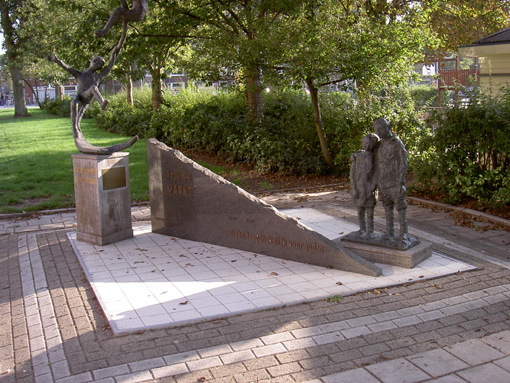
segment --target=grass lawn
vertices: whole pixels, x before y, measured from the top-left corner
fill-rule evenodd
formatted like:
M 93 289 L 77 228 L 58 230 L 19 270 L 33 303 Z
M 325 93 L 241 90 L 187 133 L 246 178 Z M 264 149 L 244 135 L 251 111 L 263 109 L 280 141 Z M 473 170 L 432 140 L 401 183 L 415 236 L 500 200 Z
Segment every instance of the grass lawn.
M 29 109 L 31 117 L 13 119 L 14 109 L 0 109 L 0 213 L 31 211 L 74 206 L 74 190 L 72 160 L 71 155 L 77 153 L 73 138 L 70 119 L 53 116 L 37 109 Z M 136 201 L 149 201 L 146 140 L 139 140 L 134 146 L 128 149 L 130 166 L 131 200 Z M 81 126 L 84 134 L 91 144 L 98 146 L 109 146 L 126 140 L 127 138 L 98 130 L 94 119 L 83 119 Z

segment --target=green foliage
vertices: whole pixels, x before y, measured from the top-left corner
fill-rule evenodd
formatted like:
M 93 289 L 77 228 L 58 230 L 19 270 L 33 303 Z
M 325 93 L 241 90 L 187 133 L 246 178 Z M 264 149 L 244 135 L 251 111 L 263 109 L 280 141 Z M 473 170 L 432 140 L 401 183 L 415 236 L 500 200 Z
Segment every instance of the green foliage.
M 411 95 L 417 107 L 421 108 L 424 107 L 433 107 L 437 105 L 437 86 L 420 85 L 416 85 L 411 87 L 410 92 L 411 90 Z
M 420 145 L 420 157 L 415 167 L 415 171 L 421 181 L 431 189 L 435 187 L 452 202 L 458 202 L 467 197 L 489 205 L 499 207 L 510 203 L 510 88 L 503 90 L 502 95 L 498 98 L 480 94 L 475 90 L 470 96 L 470 102 L 466 107 L 452 106 L 432 113 L 426 121 L 426 133 Z
M 350 167 L 350 155 L 361 147 L 361 140 L 366 133 L 373 133 L 373 122 L 380 117 L 387 118 L 392 127 L 392 131 L 403 141 L 411 157 L 416 153 L 420 135 L 422 129 L 419 114 L 415 109 L 409 88 L 403 87 L 393 89 L 391 93 L 387 92 L 386 97 L 378 97 L 372 96 L 363 100 L 339 98 L 337 94 L 333 94 L 322 103 L 323 115 L 327 134 L 330 139 L 330 147 L 335 156 L 335 163 L 339 171 L 347 175 Z
M 41 102 L 42 111 L 43 110 L 50 114 L 62 117 L 70 117 L 70 102 L 72 101 L 72 97 L 66 96 L 62 100 L 54 99 L 53 100 L 47 99 Z M 86 110 L 83 118 L 90 118 L 91 116 L 90 110 Z
M 156 112 L 150 111 L 150 101 L 146 96 L 143 104 L 138 97 L 144 95 L 143 91 L 134 96 L 137 107 L 128 107 L 122 94 L 110 97 L 112 108 L 102 111 L 95 105 L 92 112 L 96 117 L 98 125 L 101 129 L 126 135 L 138 135 L 142 137 L 154 137 L 179 150 L 195 150 L 218 156 L 229 161 L 256 164 L 258 170 L 266 172 L 278 171 L 295 174 L 324 173 L 329 171 L 323 159 L 317 135 L 309 96 L 303 91 L 290 90 L 272 91 L 264 95 L 264 117 L 256 123 L 251 123 L 246 112 L 246 101 L 243 94 L 238 92 L 205 93 L 188 89 L 168 96 L 164 105 Z M 350 164 L 349 158 L 354 151 L 360 148 L 363 135 L 371 131 L 373 122 L 376 118 L 384 116 L 390 120 L 395 131 L 408 147 L 414 152 L 420 125 L 409 90 L 397 88 L 392 93 L 392 97 L 379 98 L 373 97 L 362 102 L 345 93 L 322 94 L 320 98 L 325 128 L 339 171 L 347 175 Z
M 47 99 L 42 102 L 42 109 L 48 113 L 54 115 L 62 117 L 70 117 L 70 103 L 72 99 L 66 96 L 61 100 L 56 99 L 52 100 Z

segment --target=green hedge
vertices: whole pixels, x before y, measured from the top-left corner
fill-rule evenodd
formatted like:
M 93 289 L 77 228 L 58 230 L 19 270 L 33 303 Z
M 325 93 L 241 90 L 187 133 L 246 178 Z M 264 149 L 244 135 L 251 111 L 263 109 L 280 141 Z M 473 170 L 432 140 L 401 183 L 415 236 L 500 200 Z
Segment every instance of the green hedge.
M 70 117 L 70 105 L 72 98 L 68 96 L 64 96 L 62 100 L 55 99 L 53 100 L 47 99 L 43 101 L 41 106 L 43 110 L 48 113 L 62 117 Z M 85 118 L 90 118 L 91 114 L 88 109 L 83 116 Z
M 254 163 L 260 171 L 283 172 L 295 174 L 324 173 L 329 171 L 323 159 L 314 123 L 314 117 L 309 95 L 302 91 L 284 90 L 264 94 L 264 117 L 255 124 L 250 122 L 247 115 L 245 98 L 242 93 L 226 92 L 215 94 L 187 90 L 165 97 L 164 105 L 156 112 L 150 111 L 150 99 L 142 95 L 143 89 L 136 98 L 147 100 L 134 107 L 126 105 L 122 93 L 112 97 L 110 107 L 103 112 L 97 105 L 91 108 L 91 113 L 96 117 L 98 125 L 101 129 L 127 135 L 137 134 L 142 137 L 154 137 L 177 149 L 198 150 L 221 157 L 229 161 Z M 322 116 L 338 172 L 348 174 L 350 155 L 361 146 L 361 137 L 372 129 L 373 120 L 384 115 L 393 122 L 395 132 L 413 148 L 419 123 L 410 94 L 408 90 L 400 92 L 391 100 L 380 101 L 376 98 L 361 103 L 345 93 L 321 94 Z
M 500 207 L 510 203 L 510 89 L 503 90 L 498 98 L 482 95 L 476 90 L 468 94 L 470 101 L 467 106 L 453 106 L 432 112 L 426 121 L 426 131 L 420 142 L 420 153 L 415 158 L 414 170 L 428 190 L 436 190 L 446 197 L 449 202 L 456 203 L 466 198 L 473 199 L 491 206 Z
M 506 89 L 498 99 L 481 95 L 476 91 L 468 95 L 472 101 L 465 107 L 452 106 L 431 112 L 424 123 L 418 107 L 429 104 L 435 94 L 433 89 L 411 87 L 394 89 L 391 94 L 385 91 L 385 97 L 372 97 L 361 101 L 345 93 L 320 94 L 322 116 L 331 151 L 335 159 L 336 171 L 348 175 L 350 154 L 361 147 L 361 138 L 372 129 L 373 121 L 382 115 L 389 120 L 395 133 L 402 139 L 409 153 L 409 166 L 421 183 L 413 187 L 427 191 L 436 191 L 445 196 L 447 202 L 456 203 L 467 197 L 495 206 L 510 204 L 510 90 Z M 124 93 L 111 96 L 109 109 L 102 111 L 96 102 L 88 110 L 101 129 L 129 136 L 154 137 L 177 149 L 202 151 L 230 161 L 252 163 L 261 171 L 284 172 L 296 174 L 329 172 L 323 160 L 314 124 L 314 118 L 309 95 L 301 91 L 273 91 L 264 95 L 264 118 L 256 124 L 250 123 L 247 115 L 245 98 L 242 93 L 225 92 L 216 94 L 187 90 L 166 95 L 164 104 L 156 113 L 151 110 L 150 88 L 135 91 L 135 106 L 127 106 Z M 68 116 L 70 98 L 62 102 L 50 101 L 45 103 L 45 109 L 50 112 Z

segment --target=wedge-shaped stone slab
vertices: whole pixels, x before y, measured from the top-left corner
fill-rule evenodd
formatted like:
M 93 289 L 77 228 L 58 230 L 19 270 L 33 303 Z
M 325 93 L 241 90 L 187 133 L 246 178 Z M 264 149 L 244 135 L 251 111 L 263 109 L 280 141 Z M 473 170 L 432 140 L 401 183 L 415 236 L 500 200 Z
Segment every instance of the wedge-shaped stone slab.
M 374 276 L 381 275 L 381 269 L 349 250 L 301 224 L 293 218 L 276 210 L 275 208 L 191 160 L 178 151 L 173 149 L 154 139 L 149 139 L 147 143 L 148 147 L 148 157 L 152 231 L 156 233 L 248 251 L 284 259 Z

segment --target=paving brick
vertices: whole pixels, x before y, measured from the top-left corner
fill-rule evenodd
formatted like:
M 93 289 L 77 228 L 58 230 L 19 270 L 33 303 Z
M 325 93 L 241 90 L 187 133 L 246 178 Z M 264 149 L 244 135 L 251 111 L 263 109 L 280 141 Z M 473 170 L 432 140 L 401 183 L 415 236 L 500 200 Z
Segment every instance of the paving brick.
M 124 383 L 134 383 L 147 381 L 152 380 L 152 374 L 148 371 L 142 371 L 140 372 L 136 372 L 120 376 L 115 377 L 116 381 Z
M 92 375 L 90 372 L 86 372 L 78 375 L 74 375 L 69 377 L 57 380 L 56 383 L 85 383 L 90 382 L 94 379 L 92 379 Z
M 125 375 L 131 372 L 127 364 L 117 366 L 109 367 L 93 371 L 93 375 L 94 379 L 101 379 L 118 376 Z
M 305 349 L 299 349 L 301 350 L 297 350 L 289 352 L 276 355 L 276 357 L 281 364 L 283 364 L 297 361 L 301 361 L 306 359 L 310 359 L 310 355 L 308 353 Z
M 254 348 L 260 346 L 264 345 L 263 344 L 257 337 L 256 339 L 254 339 L 230 343 L 231 348 L 235 351 L 239 351 Z
M 264 369 L 268 367 L 279 365 L 279 363 L 275 356 L 267 356 L 265 357 L 259 357 L 255 359 L 243 362 L 243 363 L 249 371 L 254 370 Z
M 235 375 L 243 373 L 247 371 L 246 367 L 241 363 L 236 363 L 238 364 L 232 364 L 227 366 L 223 366 L 215 367 L 210 369 L 210 373 L 212 374 L 215 379 L 226 377 L 232 377 L 232 375 Z
M 358 351 L 365 356 L 370 356 L 376 354 L 385 353 L 383 352 L 388 351 L 391 349 L 384 343 L 379 343 L 371 345 L 358 348 Z
M 287 349 L 281 343 L 277 343 L 272 345 L 264 346 L 253 349 L 253 353 L 257 356 L 255 357 L 261 357 L 269 355 L 273 355 L 284 352 L 287 352 Z
M 215 357 L 212 357 L 201 359 L 195 361 L 191 361 L 187 362 L 186 363 L 190 371 L 192 372 L 196 371 L 210 368 L 218 366 L 223 365 L 222 361 L 221 360 L 218 356 L 213 356 Z
M 267 368 L 267 370 L 272 377 L 279 377 L 283 375 L 286 375 L 301 371 L 302 367 L 296 362 L 292 362 L 294 363 L 289 363 L 277 366 Z
M 136 372 L 141 371 L 148 370 L 152 368 L 161 367 L 165 365 L 163 358 L 152 358 L 154 359 L 149 359 L 136 362 L 129 363 L 129 367 L 131 371 L 132 372 Z
M 367 326 L 373 333 L 386 331 L 391 329 L 398 328 L 397 324 L 396 324 L 392 321 L 385 321 L 387 322 L 383 322 L 372 324 Z
M 317 344 L 312 338 L 301 338 L 303 339 L 298 339 L 285 342 L 283 342 L 283 344 L 288 351 L 292 351 L 302 349 L 310 348 L 318 345 Z
M 264 336 L 260 338 L 262 342 L 266 345 L 273 345 L 271 344 L 281 343 L 285 341 L 293 340 L 294 338 L 291 333 L 287 332 L 282 332 L 284 333 L 280 333 Z
M 155 379 L 159 379 L 167 377 L 175 376 L 176 375 L 185 374 L 189 372 L 189 370 L 185 363 L 179 363 L 169 366 L 165 366 L 151 369 L 151 371 Z
M 244 350 L 221 355 L 220 354 L 221 361 L 222 359 L 223 364 L 232 364 L 256 358 L 255 357 L 255 356 L 251 350 Z
M 271 377 L 268 372 L 264 369 L 257 369 L 259 370 L 248 371 L 244 373 L 234 375 L 234 378 L 237 383 L 245 383 L 260 382 Z
M 232 351 L 231 347 L 227 344 L 223 345 L 206 348 L 197 350 L 197 353 L 203 358 L 220 355 L 232 352 Z
M 312 359 L 308 359 L 298 360 L 298 362 L 302 368 L 303 369 L 314 369 L 319 367 L 323 367 L 334 363 L 332 359 L 327 356 L 323 356 L 323 357 L 314 358 Z
M 343 351 L 331 354 L 329 356 L 334 362 L 339 363 L 343 363 L 347 361 L 351 361 L 363 357 L 363 355 L 357 350 L 351 350 L 347 351 Z

